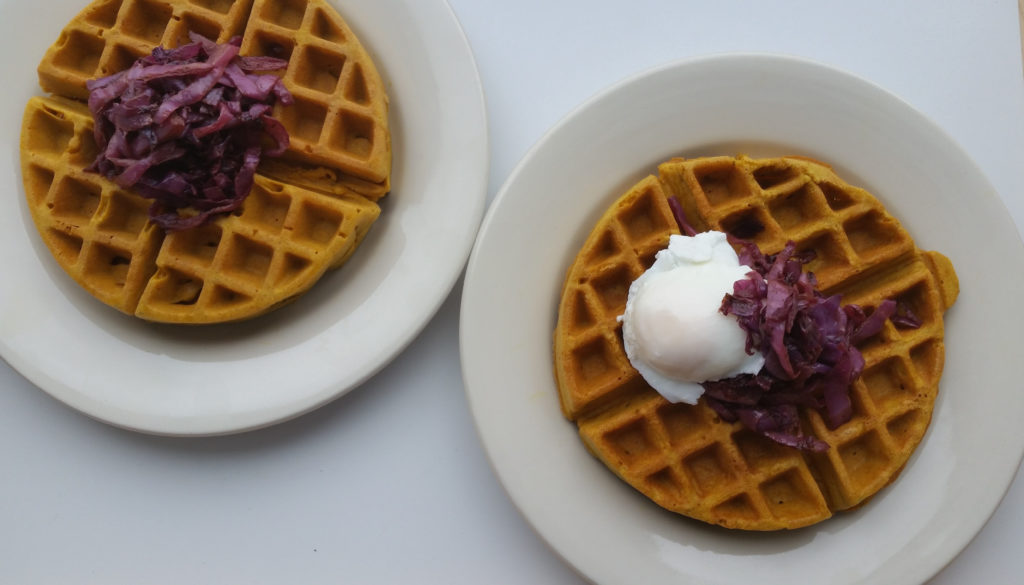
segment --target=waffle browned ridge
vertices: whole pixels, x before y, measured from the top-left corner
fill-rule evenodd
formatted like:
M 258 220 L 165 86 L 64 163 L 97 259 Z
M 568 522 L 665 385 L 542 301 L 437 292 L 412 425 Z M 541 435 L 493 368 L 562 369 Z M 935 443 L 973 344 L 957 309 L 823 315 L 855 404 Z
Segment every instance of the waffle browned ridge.
M 671 160 L 659 166 L 659 175 L 647 177 L 618 199 L 597 223 L 566 275 L 554 339 L 555 371 L 564 415 L 576 423 L 586 447 L 624 480 L 664 508 L 713 524 L 748 530 L 775 530 L 808 526 L 863 503 L 896 478 L 923 437 L 932 415 L 944 358 L 944 311 L 954 302 L 959 287 L 951 264 L 941 253 L 920 251 L 903 228 L 868 191 L 846 184 L 825 164 L 802 158 L 751 159 L 741 156 Z M 628 287 L 653 261 L 655 253 L 667 245 L 669 235 L 679 232 L 666 198 L 676 196 L 697 231 L 720 230 L 754 241 L 767 254 L 775 253 L 792 239 L 800 250 L 814 250 L 817 258 L 809 265 L 824 289 L 871 310 L 887 297 L 905 304 L 923 321 L 918 329 L 898 329 L 888 322 L 879 334 L 859 344 L 867 365 L 852 389 L 853 418 L 831 430 L 816 411 L 801 412 L 804 430 L 831 446 L 824 454 L 809 454 L 777 444 L 734 423 L 725 423 L 701 400 L 696 406 L 670 403 L 647 385 L 625 357 L 617 315 L 623 314 Z
M 301 295 L 329 269 L 338 267 L 352 254 L 381 212 L 376 202 L 390 190 L 391 154 L 387 96 L 375 64 L 343 18 L 323 0 L 95 0 L 67 24 L 38 67 L 40 86 L 53 96 L 30 99 L 23 120 L 21 154 L 26 197 L 42 238 L 65 271 L 95 297 L 120 310 L 149 320 L 178 323 L 211 323 L 245 319 L 271 310 Z M 266 55 L 288 59 L 288 67 L 279 75 L 296 100 L 292 106 L 276 105 L 273 114 L 290 133 L 290 148 L 283 159 L 263 159 L 251 194 L 239 209 L 200 228 L 165 234 L 146 217 L 150 202 L 87 170 L 98 153 L 92 134 L 92 119 L 84 103 L 88 96 L 86 81 L 119 72 L 158 46 L 174 47 L 187 42 L 190 31 L 222 43 L 241 35 L 243 55 Z
M 68 100 L 34 97 L 28 103 L 23 134 L 29 139 L 21 158 L 28 204 L 42 238 L 65 271 L 96 298 L 122 311 L 155 321 L 183 323 L 229 321 L 264 313 L 296 297 L 315 283 L 327 269 L 338 266 L 354 251 L 380 212 L 376 203 L 357 195 L 329 196 L 257 175 L 253 189 L 241 209 L 202 227 L 166 234 L 148 219 L 149 202 L 97 174 L 83 170 L 95 155 L 91 117 L 83 105 Z
M 296 100 L 291 106 L 276 105 L 273 114 L 288 129 L 291 145 L 284 161 L 275 161 L 262 171 L 280 179 L 309 188 L 355 191 L 376 200 L 390 189 L 391 154 L 390 135 L 387 123 L 388 102 L 383 83 L 372 60 L 343 19 L 322 0 L 256 0 L 242 40 L 241 54 L 274 56 L 290 60 L 282 79 Z M 333 183 L 326 183 L 329 173 L 315 169 L 335 170 Z
M 285 161 L 272 161 L 265 173 L 307 188 L 334 191 L 349 189 L 378 200 L 390 189 L 390 134 L 387 121 L 388 101 L 381 78 L 370 56 L 341 16 L 323 0 L 113 0 L 99 0 L 89 5 L 65 27 L 38 67 L 40 83 L 45 92 L 82 100 L 88 99 L 87 81 L 121 71 L 157 46 L 172 47 L 188 42 L 188 32 L 195 32 L 220 42 L 242 35 L 241 55 L 267 55 L 290 60 L 282 79 L 296 100 L 292 106 L 276 105 L 273 114 L 288 129 L 291 144 Z

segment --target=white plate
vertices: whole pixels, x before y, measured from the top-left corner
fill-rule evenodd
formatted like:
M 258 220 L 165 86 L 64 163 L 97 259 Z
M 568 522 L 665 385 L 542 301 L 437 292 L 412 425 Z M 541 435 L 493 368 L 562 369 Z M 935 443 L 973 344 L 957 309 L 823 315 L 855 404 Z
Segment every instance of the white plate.
M 583 104 L 541 139 L 511 175 L 487 214 L 468 266 L 462 302 L 461 349 L 468 398 L 485 448 L 511 498 L 542 537 L 573 566 L 596 583 L 793 584 L 920 583 L 939 571 L 980 530 L 1008 487 L 1024 452 L 1024 394 L 1020 390 L 1017 350 L 1024 320 L 1019 309 L 996 310 L 1024 288 L 1024 249 L 1011 220 L 987 180 L 947 135 L 905 103 L 867 82 L 817 64 L 774 56 L 730 55 L 678 62 L 628 79 Z M 961 279 L 961 296 L 947 315 L 947 364 L 931 429 L 897 482 L 860 509 L 803 530 L 766 534 L 733 533 L 664 512 L 620 481 L 585 451 L 573 425 L 561 417 L 552 371 L 551 340 L 564 272 L 602 211 L 629 186 L 673 155 L 731 154 L 739 151 L 757 155 L 796 153 L 832 162 L 842 176 L 875 192 L 904 223 L 922 248 L 940 250 L 951 258 Z
M 63 26 L 86 4 L 86 0 L 61 0 L 45 3 L 8 0 L 0 3 L 0 20 L 11 24 L 0 38 L 1 78 L 8 85 L 0 98 L 0 180 L 6 194 L 0 215 L 0 243 L 5 267 L 0 282 L 0 355 L 25 377 L 71 407 L 114 425 L 146 432 L 175 435 L 225 434 L 276 423 L 323 405 L 363 382 L 395 357 L 426 324 L 453 287 L 469 253 L 482 214 L 486 195 L 488 155 L 485 103 L 473 56 L 457 21 L 445 0 L 338 0 L 333 2 L 373 56 L 390 93 L 394 164 L 391 194 L 382 201 L 383 213 L 351 260 L 338 271 L 328 274 L 300 300 L 265 317 L 235 325 L 193 328 L 155 326 L 120 314 L 90 297 L 62 272 L 39 239 L 24 202 L 17 144 L 24 102 L 37 90 L 35 66 Z

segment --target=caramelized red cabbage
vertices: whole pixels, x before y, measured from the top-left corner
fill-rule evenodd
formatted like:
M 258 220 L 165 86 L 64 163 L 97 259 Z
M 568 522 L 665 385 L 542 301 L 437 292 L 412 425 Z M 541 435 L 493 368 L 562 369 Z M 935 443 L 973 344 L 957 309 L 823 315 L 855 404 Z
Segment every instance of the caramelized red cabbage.
M 910 310 L 892 300 L 884 300 L 870 314 L 856 304 L 841 305 L 840 295 L 825 296 L 818 290 L 815 275 L 802 268 L 815 257 L 813 251 L 798 252 L 792 240 L 777 254 L 765 255 L 754 243 L 730 237 L 730 243 L 739 248 L 739 262 L 753 269 L 746 278 L 735 282 L 733 293 L 725 295 L 720 312 L 734 316 L 747 335 L 746 352 L 761 352 L 765 357 L 765 366 L 755 375 L 747 374 L 703 383 L 707 404 L 726 422 L 740 421 L 744 426 L 781 444 L 816 452 L 827 450 L 828 445 L 814 437 L 802 434 L 797 406 L 817 410 L 831 429 L 851 420 L 853 410 L 849 389 L 863 371 L 864 360 L 856 345 L 880 332 L 888 318 L 898 327 L 913 328 L 921 324 Z M 693 234 L 678 202 L 670 197 L 669 203 L 683 233 Z
M 126 70 L 86 83 L 90 93 L 88 105 L 95 121 L 94 138 L 101 152 L 88 170 L 99 173 L 153 201 L 149 211 L 151 219 L 166 230 L 180 230 L 204 224 L 211 216 L 235 210 L 250 192 L 261 156 L 281 156 L 288 147 L 289 137 L 283 125 L 269 115 L 276 101 L 288 105 L 294 100 L 277 76 L 265 72 L 283 69 L 288 61 L 269 57 L 239 57 L 240 36 L 220 45 L 198 34 L 190 33 L 191 43 L 169 50 L 158 47 Z

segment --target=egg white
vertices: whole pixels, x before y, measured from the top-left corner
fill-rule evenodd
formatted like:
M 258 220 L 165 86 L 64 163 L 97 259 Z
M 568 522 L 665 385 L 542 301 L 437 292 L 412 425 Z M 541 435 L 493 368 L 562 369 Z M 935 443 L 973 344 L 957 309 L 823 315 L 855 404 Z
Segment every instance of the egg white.
M 734 316 L 723 315 L 719 310 L 725 294 L 731 293 L 735 282 L 746 277 L 752 269 L 739 263 L 738 256 L 728 243 L 724 233 L 711 231 L 698 234 L 694 237 L 671 235 L 668 248 L 658 252 L 654 264 L 630 285 L 624 314 L 618 318 L 622 322 L 624 349 L 631 363 L 648 383 L 669 401 L 695 404 L 703 393 L 702 382 L 727 378 L 746 373 L 756 374 L 764 364 L 764 357 L 758 352 L 751 356 L 745 352 L 746 336 Z

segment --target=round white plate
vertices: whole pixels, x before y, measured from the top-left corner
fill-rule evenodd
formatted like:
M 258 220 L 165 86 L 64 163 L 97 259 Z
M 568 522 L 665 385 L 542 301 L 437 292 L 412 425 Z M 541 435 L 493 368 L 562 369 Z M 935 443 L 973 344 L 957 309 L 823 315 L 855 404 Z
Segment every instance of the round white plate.
M 628 79 L 583 104 L 540 140 L 511 175 L 487 214 L 467 269 L 461 312 L 461 349 L 468 399 L 487 453 L 512 499 L 541 536 L 575 568 L 596 583 L 789 584 L 920 583 L 941 570 L 980 530 L 1008 487 L 1024 452 L 1024 393 L 1020 392 L 1017 352 L 1024 316 L 1006 300 L 1024 292 L 1024 247 L 997 194 L 961 149 L 929 120 L 884 90 L 845 73 L 797 59 L 759 55 L 728 55 L 677 62 Z M 931 429 L 899 479 L 862 508 L 799 531 L 762 534 L 730 532 L 665 512 L 623 483 L 586 452 L 573 425 L 561 417 L 552 370 L 552 336 L 563 275 L 598 217 L 615 198 L 669 157 L 739 153 L 758 155 L 803 154 L 833 163 L 840 175 L 876 194 L 907 227 L 922 248 L 940 250 L 951 258 L 960 276 L 961 296 L 947 315 L 947 363 Z
M 8 0 L 0 3 L 0 20 L 11 24 L 0 38 L 0 78 L 7 83 L 0 120 L 0 179 L 7 192 L 0 215 L 0 244 L 5 266 L 0 282 L 0 355 L 25 377 L 61 401 L 93 417 L 121 427 L 167 435 L 205 435 L 238 432 L 279 422 L 321 406 L 363 382 L 394 358 L 426 324 L 453 287 L 469 253 L 483 211 L 487 185 L 488 141 L 482 89 L 471 50 L 446 0 L 332 0 L 372 55 L 390 94 L 394 164 L 391 194 L 382 201 L 383 213 L 351 260 L 339 270 L 328 274 L 301 299 L 264 317 L 234 325 L 191 328 L 152 325 L 119 313 L 93 299 L 61 271 L 39 238 L 24 201 L 17 144 L 25 101 L 38 91 L 34 67 L 65 24 L 86 4 L 86 0 L 59 0 L 45 3 Z

